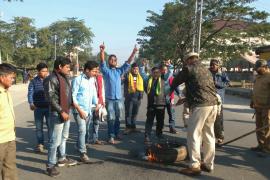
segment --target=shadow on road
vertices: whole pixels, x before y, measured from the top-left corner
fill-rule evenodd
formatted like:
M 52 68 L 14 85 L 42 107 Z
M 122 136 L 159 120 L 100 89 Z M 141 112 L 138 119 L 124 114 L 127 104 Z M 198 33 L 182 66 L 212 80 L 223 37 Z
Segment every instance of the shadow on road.
M 224 166 L 236 168 L 240 170 L 243 169 L 243 170 L 254 171 L 254 173 L 260 172 L 259 173 L 269 179 L 270 177 L 269 165 L 270 155 L 269 155 L 264 154 L 263 158 L 259 153 L 253 152 L 247 148 L 239 147 L 237 146 L 227 145 L 222 148 L 218 148 L 217 151 L 220 151 L 225 153 L 228 155 L 223 155 L 221 156 L 217 155 L 216 158 L 216 163 Z

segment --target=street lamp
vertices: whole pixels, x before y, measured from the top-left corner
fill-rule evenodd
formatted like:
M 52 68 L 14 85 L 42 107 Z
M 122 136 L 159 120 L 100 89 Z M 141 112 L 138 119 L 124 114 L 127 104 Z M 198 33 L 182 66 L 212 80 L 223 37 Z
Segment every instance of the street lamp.
M 76 70 L 75 74 L 78 75 L 79 73 L 79 62 L 78 53 L 80 52 L 84 52 L 84 49 L 83 49 L 78 46 L 77 46 L 73 49 L 76 49 Z

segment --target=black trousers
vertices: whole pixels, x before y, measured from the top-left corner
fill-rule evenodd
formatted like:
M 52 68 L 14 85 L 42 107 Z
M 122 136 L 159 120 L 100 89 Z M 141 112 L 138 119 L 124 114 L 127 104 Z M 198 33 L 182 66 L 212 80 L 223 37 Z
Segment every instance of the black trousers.
M 152 128 L 154 121 L 155 117 L 157 122 L 156 125 L 156 135 L 158 136 L 162 135 L 162 130 L 164 126 L 164 119 L 165 111 L 165 107 L 161 106 L 151 106 L 147 108 L 147 117 L 145 127 L 145 136 L 151 136 Z

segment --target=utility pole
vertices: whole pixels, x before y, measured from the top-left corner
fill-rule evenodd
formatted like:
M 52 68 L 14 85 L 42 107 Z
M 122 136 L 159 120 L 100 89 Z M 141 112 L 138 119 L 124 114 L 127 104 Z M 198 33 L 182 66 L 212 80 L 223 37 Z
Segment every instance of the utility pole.
M 203 4 L 203 0 L 201 0 L 200 3 L 200 10 L 199 23 L 198 38 L 198 42 L 197 53 L 200 53 L 201 37 L 201 32 L 202 18 Z
M 57 35 L 54 35 L 54 60 L 56 60 L 56 43 Z
M 193 33 L 192 48 L 192 52 L 196 51 L 195 50 L 196 37 L 197 33 L 197 15 L 198 11 L 197 13 L 198 9 L 198 0 L 196 0 L 195 3 L 194 20 L 193 18 Z

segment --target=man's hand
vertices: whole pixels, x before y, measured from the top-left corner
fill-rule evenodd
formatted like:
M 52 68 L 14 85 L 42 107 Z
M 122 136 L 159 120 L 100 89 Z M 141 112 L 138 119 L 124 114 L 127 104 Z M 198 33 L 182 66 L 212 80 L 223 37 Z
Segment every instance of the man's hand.
M 130 64 L 134 58 L 136 53 L 137 53 L 138 49 L 136 45 L 135 45 L 133 50 L 132 53 L 128 59 L 128 64 Z
M 181 105 L 186 102 L 186 98 L 179 98 L 179 99 L 176 104 L 176 106 Z
M 104 41 L 103 44 L 100 45 L 100 52 L 104 52 L 105 48 Z
M 147 65 L 147 60 L 145 59 L 142 60 L 142 65 L 145 66 Z
M 30 108 L 32 111 L 36 109 L 36 106 L 34 104 L 30 104 Z
M 79 114 L 80 118 L 86 120 L 87 118 L 87 114 L 82 111 L 80 111 Z
M 62 119 L 65 121 L 68 121 L 69 119 L 69 114 L 68 114 L 65 112 L 61 112 L 61 114 L 60 114 Z
M 100 45 L 100 59 L 102 63 L 105 61 L 105 52 L 104 54 L 105 50 L 105 48 L 104 41 L 102 45 Z
M 133 51 L 133 52 L 135 55 L 138 51 L 138 49 L 136 45 L 135 44 Z
M 100 107 L 102 106 L 98 105 L 97 105 L 95 109 L 95 115 L 98 116 Z

